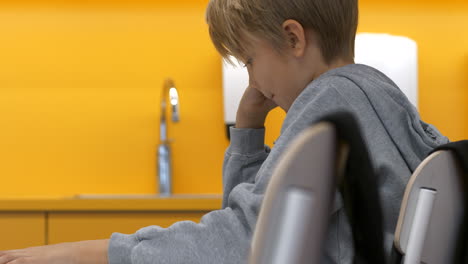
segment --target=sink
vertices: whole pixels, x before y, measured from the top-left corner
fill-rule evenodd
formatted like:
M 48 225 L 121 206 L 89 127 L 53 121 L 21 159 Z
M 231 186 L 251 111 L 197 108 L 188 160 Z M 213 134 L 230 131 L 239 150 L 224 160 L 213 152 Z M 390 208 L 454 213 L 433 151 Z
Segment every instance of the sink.
M 192 199 L 215 198 L 219 198 L 222 196 L 219 194 L 175 194 L 170 196 L 157 194 L 78 194 L 72 197 L 78 199 Z

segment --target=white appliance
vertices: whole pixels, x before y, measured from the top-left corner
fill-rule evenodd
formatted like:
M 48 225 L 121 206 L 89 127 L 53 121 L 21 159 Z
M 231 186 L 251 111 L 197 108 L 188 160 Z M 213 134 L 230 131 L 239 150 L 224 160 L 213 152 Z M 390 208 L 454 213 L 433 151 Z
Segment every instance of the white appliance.
M 239 64 L 235 58 L 231 57 L 231 61 L 236 65 L 232 65 L 227 62 L 223 60 L 222 71 L 224 107 L 224 120 L 227 125 L 234 125 L 236 118 L 236 113 L 242 96 L 249 83 L 249 78 L 248 73 L 246 68 Z
M 417 107 L 418 103 L 418 51 L 416 42 L 409 38 L 402 36 L 396 36 L 387 34 L 365 33 L 361 33 L 356 35 L 355 48 L 355 63 L 365 64 L 374 67 L 385 74 L 396 83 L 412 104 Z

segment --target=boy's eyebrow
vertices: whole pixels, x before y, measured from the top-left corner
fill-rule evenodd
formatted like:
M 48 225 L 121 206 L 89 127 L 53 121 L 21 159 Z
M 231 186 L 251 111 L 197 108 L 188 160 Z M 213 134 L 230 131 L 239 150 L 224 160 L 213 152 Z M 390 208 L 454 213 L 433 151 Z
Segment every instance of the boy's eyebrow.
M 240 57 L 235 59 L 237 59 L 244 64 L 248 63 L 249 60 L 252 59 L 252 54 L 247 54 L 247 52 L 245 52 L 245 53 L 238 56 Z

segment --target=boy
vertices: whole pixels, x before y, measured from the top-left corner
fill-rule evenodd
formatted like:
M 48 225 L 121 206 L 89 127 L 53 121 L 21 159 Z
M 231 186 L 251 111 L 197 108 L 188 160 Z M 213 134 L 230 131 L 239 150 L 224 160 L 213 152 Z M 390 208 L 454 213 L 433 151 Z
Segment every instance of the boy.
M 238 109 L 236 127 L 231 130 L 231 143 L 226 153 L 223 171 L 224 196 L 222 210 L 214 211 L 204 216 L 200 224 L 187 221 L 177 223 L 166 229 L 153 226 L 144 228 L 131 235 L 113 234 L 110 240 L 87 241 L 3 252 L 0 256 L 0 263 L 125 263 L 242 263 L 247 260 L 251 239 L 264 193 L 278 159 L 295 136 L 302 130 L 325 114 L 340 110 L 352 112 L 357 118 L 370 152 L 377 174 L 383 210 L 386 252 L 390 250 L 401 200 L 405 186 L 412 172 L 432 148 L 448 141 L 436 129 L 420 120 L 417 112 L 391 80 L 373 68 L 354 64 L 354 42 L 358 17 L 357 0 L 211 0 L 207 10 L 207 20 L 212 41 L 223 57 L 234 56 L 245 64 L 249 72 L 250 84 L 245 92 Z M 351 263 L 353 259 L 353 248 L 350 227 L 345 215 L 341 199 L 337 196 L 332 213 L 322 263 Z M 280 136 L 272 150 L 264 145 L 264 121 L 269 111 L 278 106 L 287 112 Z

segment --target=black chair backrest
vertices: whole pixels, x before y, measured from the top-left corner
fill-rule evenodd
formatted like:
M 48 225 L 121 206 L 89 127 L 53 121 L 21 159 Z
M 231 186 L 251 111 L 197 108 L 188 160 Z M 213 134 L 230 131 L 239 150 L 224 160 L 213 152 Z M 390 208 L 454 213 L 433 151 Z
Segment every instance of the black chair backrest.
M 383 241 L 382 216 L 376 178 L 356 119 L 350 113 L 340 112 L 326 116 L 301 133 L 291 144 L 280 160 L 267 188 L 252 242 L 252 252 L 249 260 L 251 264 L 281 263 L 301 264 L 320 263 L 323 241 L 331 209 L 330 209 L 337 186 L 343 197 L 345 210 L 352 228 L 355 253 L 354 264 L 385 264 Z M 347 157 L 346 162 L 342 161 L 341 157 Z
M 337 131 L 338 138 L 348 144 L 349 148 L 348 159 L 345 167 L 344 178 L 337 184 L 343 196 L 346 211 L 352 228 L 355 251 L 354 263 L 359 264 L 365 264 L 386 263 L 383 244 L 383 235 L 382 216 L 376 176 L 364 141 L 357 121 L 352 114 L 345 112 L 338 112 L 324 117 L 321 121 L 327 121 L 333 123 Z

